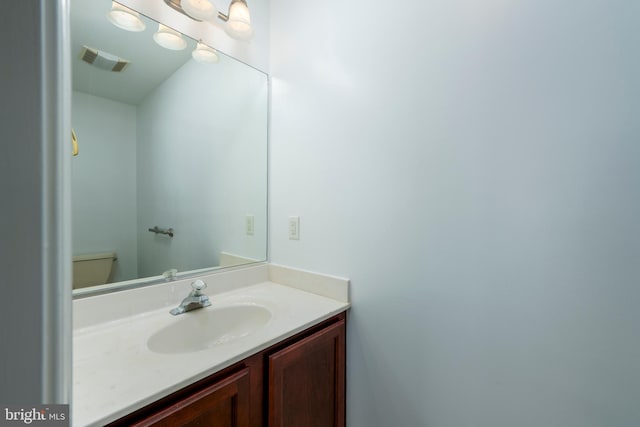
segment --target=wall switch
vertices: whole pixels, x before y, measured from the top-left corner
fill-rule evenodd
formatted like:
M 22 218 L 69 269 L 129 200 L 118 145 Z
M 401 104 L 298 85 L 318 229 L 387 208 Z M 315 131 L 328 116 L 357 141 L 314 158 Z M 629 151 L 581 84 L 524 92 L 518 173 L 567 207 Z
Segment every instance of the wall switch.
M 246 218 L 245 227 L 246 231 L 246 235 L 251 236 L 255 235 L 254 234 L 254 216 L 252 215 L 247 215 Z
M 289 240 L 299 240 L 300 235 L 299 233 L 300 221 L 298 216 L 293 216 L 289 217 Z

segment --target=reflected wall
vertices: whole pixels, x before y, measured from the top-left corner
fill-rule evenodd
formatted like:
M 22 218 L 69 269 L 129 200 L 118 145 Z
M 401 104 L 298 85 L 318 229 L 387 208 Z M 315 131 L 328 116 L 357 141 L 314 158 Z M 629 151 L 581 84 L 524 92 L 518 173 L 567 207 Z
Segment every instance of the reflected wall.
M 80 155 L 72 160 L 73 214 L 73 254 L 113 251 L 118 255 L 110 281 L 117 282 L 158 275 L 170 268 L 185 271 L 220 265 L 221 251 L 249 259 L 260 260 L 265 259 L 266 223 L 266 95 L 266 78 L 240 63 L 227 67 L 214 67 L 189 61 L 145 98 L 137 106 L 73 91 L 74 126 L 80 141 Z M 147 229 L 156 226 L 175 229 L 175 237 L 151 233 Z M 247 234 L 247 217 L 253 217 L 253 234 Z

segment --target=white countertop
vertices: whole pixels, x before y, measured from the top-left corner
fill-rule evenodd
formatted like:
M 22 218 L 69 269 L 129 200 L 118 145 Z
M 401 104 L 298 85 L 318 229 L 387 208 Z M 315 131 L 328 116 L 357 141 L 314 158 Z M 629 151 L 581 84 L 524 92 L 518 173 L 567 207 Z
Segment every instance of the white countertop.
M 73 340 L 73 427 L 102 426 L 239 361 L 338 313 L 345 311 L 349 306 L 346 289 L 339 300 L 318 294 L 336 296 L 326 292 L 328 282 L 330 287 L 343 280 L 346 288 L 348 281 L 274 266 L 262 266 L 270 272 L 269 277 L 291 285 L 291 280 L 302 282 L 300 288 L 278 284 L 269 280 L 220 292 L 210 292 L 212 306 L 198 310 L 207 310 L 225 306 L 250 303 L 268 307 L 272 316 L 266 324 L 249 335 L 196 352 L 165 354 L 154 353 L 147 347 L 147 339 L 155 332 L 189 314 L 171 316 L 166 305 L 142 313 L 116 317 L 95 323 L 82 319 L 76 322 Z M 91 310 L 79 308 L 82 317 L 86 317 Z M 95 297 L 88 307 L 103 301 Z M 315 283 L 319 293 L 310 293 Z M 171 283 L 171 293 L 175 293 L 175 285 Z M 143 295 L 144 290 L 136 290 L 138 295 Z M 87 304 L 79 300 L 78 305 Z

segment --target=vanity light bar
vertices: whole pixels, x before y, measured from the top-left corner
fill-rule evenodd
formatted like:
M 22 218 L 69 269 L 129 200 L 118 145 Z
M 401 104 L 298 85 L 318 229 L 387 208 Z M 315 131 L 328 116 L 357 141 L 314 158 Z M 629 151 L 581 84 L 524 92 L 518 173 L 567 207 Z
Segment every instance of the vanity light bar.
M 182 0 L 164 0 L 165 4 L 166 4 L 170 7 L 176 11 L 193 20 L 199 22 L 203 22 L 203 20 L 192 16 L 186 13 L 182 5 Z M 229 20 L 228 16 L 218 10 L 217 17 L 226 22 Z
M 232 37 L 241 40 L 249 40 L 253 35 L 253 30 L 250 21 L 250 15 L 246 0 L 232 0 L 229 6 L 229 11 L 227 15 L 217 10 L 217 18 L 227 23 L 224 31 Z M 164 0 L 165 4 L 173 9 L 195 21 L 200 22 L 206 21 L 187 13 L 182 5 L 182 0 Z M 211 4 L 213 9 L 216 7 Z

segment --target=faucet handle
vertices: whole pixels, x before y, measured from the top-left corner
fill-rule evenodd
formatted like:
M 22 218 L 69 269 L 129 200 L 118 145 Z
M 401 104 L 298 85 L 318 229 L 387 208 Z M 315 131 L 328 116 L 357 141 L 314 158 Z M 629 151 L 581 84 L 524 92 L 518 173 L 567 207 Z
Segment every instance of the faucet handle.
M 191 286 L 193 290 L 194 294 L 199 295 L 201 291 L 207 287 L 207 284 L 202 280 L 198 279 L 191 283 Z

